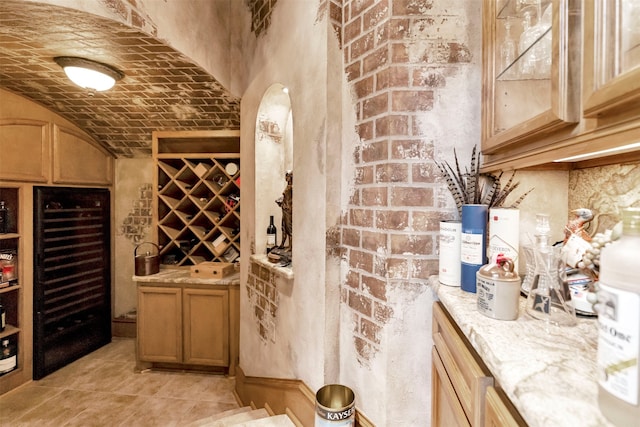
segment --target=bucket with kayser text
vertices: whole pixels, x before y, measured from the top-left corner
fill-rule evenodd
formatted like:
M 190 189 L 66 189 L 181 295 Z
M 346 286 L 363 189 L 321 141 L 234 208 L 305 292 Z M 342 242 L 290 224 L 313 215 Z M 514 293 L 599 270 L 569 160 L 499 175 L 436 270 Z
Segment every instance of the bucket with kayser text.
M 317 391 L 316 396 L 316 405 L 315 427 L 353 427 L 355 424 L 355 394 L 350 388 L 339 384 L 330 384 L 324 386 Z

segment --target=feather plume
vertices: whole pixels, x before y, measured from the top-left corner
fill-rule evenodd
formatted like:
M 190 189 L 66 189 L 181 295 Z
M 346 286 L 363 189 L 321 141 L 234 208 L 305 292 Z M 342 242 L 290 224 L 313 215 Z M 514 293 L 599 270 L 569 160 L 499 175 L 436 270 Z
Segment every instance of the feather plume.
M 511 175 L 504 186 L 501 184 L 502 170 L 497 176 L 489 173 L 480 173 L 480 153 L 474 145 L 469 166 L 462 172 L 455 148 L 454 149 L 455 168 L 446 161 L 442 163 L 435 162 L 442 176 L 446 181 L 447 187 L 454 199 L 460 218 L 463 204 L 485 204 L 491 207 L 501 207 L 510 194 L 519 187 L 519 182 L 514 183 L 515 171 Z M 518 206 L 533 189 L 533 187 L 519 197 L 510 207 L 514 208 Z

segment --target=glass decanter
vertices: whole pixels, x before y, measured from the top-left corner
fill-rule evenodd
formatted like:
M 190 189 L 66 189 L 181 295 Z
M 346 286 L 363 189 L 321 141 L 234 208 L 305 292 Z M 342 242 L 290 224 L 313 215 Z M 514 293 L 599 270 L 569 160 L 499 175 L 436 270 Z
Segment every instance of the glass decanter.
M 505 37 L 500 46 L 501 64 L 500 71 L 505 76 L 514 76 L 514 68 L 510 68 L 514 62 L 516 58 L 517 46 L 515 41 L 511 35 L 511 29 L 512 25 L 511 20 L 508 18 L 504 20 Z
M 534 255 L 536 262 L 536 271 L 533 282 L 529 291 L 526 303 L 526 313 L 532 318 L 543 321 L 548 324 L 559 326 L 572 326 L 576 324 L 576 316 L 569 289 L 562 277 L 564 273 L 564 263 L 561 257 L 561 247 L 548 247 L 544 248 L 534 248 Z

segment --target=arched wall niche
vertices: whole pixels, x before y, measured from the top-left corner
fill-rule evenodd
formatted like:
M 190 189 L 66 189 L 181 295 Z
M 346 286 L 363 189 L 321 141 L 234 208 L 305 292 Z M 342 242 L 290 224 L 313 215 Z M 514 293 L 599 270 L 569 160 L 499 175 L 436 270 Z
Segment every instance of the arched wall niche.
M 268 88 L 263 96 L 259 106 L 256 122 L 255 149 L 255 160 L 256 234 L 256 250 L 258 254 L 266 254 L 266 235 L 265 231 L 269 223 L 269 217 L 273 215 L 275 224 L 278 231 L 276 245 L 280 244 L 282 237 L 282 212 L 276 201 L 281 195 L 286 185 L 285 174 L 288 170 L 293 171 L 293 121 L 290 96 L 286 87 L 278 82 Z

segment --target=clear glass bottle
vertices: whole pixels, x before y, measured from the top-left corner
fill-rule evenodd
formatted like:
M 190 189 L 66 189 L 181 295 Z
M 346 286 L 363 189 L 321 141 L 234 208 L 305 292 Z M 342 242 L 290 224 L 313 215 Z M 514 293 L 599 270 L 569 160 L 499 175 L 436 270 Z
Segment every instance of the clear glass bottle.
M 520 67 L 520 78 L 535 78 L 539 57 L 535 44 L 536 40 L 541 36 L 541 29 L 539 25 L 532 25 L 532 10 L 528 10 L 524 12 L 523 25 L 523 31 L 520 37 L 519 43 Z
M 623 211 L 623 231 L 620 239 L 603 248 L 600 258 L 598 301 L 596 308 L 599 324 L 598 355 L 598 400 L 601 411 L 611 422 L 618 426 L 636 425 L 640 417 L 640 371 L 638 361 L 640 357 L 640 263 L 640 208 L 628 208 Z
M 549 242 L 550 234 L 549 215 L 545 214 L 536 214 L 536 226 L 534 238 L 535 239 L 533 243 L 528 245 L 524 245 L 522 249 L 525 257 L 526 267 L 525 275 L 521 287 L 523 293 L 528 294 L 535 277 L 536 261 L 534 253 L 534 249 L 537 248 L 543 251 L 550 246 Z
M 576 316 L 569 289 L 563 279 L 564 269 L 565 264 L 561 256 L 561 247 L 546 246 L 548 247 L 537 247 L 533 249 L 535 260 L 535 275 L 528 294 L 526 304 L 526 313 L 532 318 L 543 321 L 548 324 L 558 326 L 574 326 L 576 322 Z
M 504 20 L 505 35 L 504 39 L 501 44 L 500 48 L 501 62 L 501 66 L 499 72 L 504 74 L 506 76 L 515 76 L 514 69 L 513 67 L 507 71 L 508 68 L 512 66 L 516 58 L 517 45 L 515 41 L 511 35 L 511 20 L 508 18 Z

